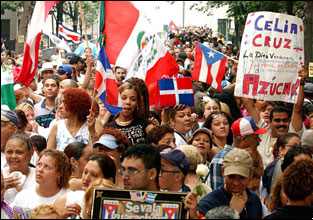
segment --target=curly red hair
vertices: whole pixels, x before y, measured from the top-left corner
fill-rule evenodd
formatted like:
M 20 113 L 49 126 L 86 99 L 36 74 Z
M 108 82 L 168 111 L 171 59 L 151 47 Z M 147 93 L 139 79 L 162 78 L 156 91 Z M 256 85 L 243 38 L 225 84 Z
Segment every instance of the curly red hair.
M 66 111 L 68 111 L 76 115 L 77 115 L 79 121 L 85 122 L 87 119 L 88 114 L 89 116 L 89 111 L 91 107 L 91 98 L 89 94 L 83 89 L 79 88 L 69 88 L 64 91 L 63 96 L 64 97 L 63 101 Z

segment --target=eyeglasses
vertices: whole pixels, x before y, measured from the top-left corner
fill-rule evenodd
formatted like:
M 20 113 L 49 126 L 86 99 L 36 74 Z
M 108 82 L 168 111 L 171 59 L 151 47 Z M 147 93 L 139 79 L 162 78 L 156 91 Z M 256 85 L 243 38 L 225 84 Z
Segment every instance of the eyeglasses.
M 119 174 L 123 176 L 127 175 L 130 176 L 138 174 L 144 171 L 145 171 L 145 169 L 143 170 L 139 170 L 135 168 L 131 168 L 125 169 L 126 168 L 122 168 L 119 170 Z

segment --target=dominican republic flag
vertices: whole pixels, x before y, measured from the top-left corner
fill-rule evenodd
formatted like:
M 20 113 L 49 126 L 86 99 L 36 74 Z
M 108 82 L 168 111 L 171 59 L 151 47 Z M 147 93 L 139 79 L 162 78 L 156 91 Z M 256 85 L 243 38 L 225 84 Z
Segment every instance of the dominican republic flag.
M 126 79 L 133 77 L 136 77 L 144 80 L 147 86 L 149 95 L 149 106 L 152 108 L 159 108 L 159 100 L 158 81 L 163 77 L 169 77 L 176 76 L 179 70 L 179 68 L 174 57 L 168 52 L 164 42 L 158 35 L 153 35 L 153 36 L 148 43 L 139 54 L 127 74 Z
M 207 47 L 202 44 L 198 43 L 196 46 L 195 51 L 195 55 L 194 68 L 192 74 L 193 81 L 194 80 L 204 82 L 210 85 L 219 91 L 221 91 L 222 87 L 221 88 L 221 83 L 224 77 L 226 71 L 227 59 L 223 54 L 217 51 L 213 51 L 213 50 Z
M 16 82 L 24 84 L 25 86 L 29 86 L 32 81 L 33 80 L 38 68 L 38 55 L 41 38 L 43 28 L 46 24 L 49 12 L 59 1 L 36 1 L 36 2 L 32 17 L 28 26 L 27 31 L 27 36 L 26 41 L 24 45 L 24 51 L 23 62 L 22 67 Z
M 70 41 L 76 44 L 79 44 L 81 41 L 81 35 L 78 33 L 70 29 L 62 24 L 59 24 L 58 28 L 58 32 L 59 36 L 60 37 L 66 40 L 66 41 Z
M 160 107 L 173 106 L 180 104 L 189 105 L 187 106 L 192 106 L 194 105 L 194 101 L 192 85 L 192 79 L 188 77 L 184 77 L 180 78 L 167 78 L 159 80 L 159 81 Z
M 95 82 L 95 86 L 94 88 L 96 91 L 99 98 L 104 104 L 107 109 L 114 115 L 115 115 L 122 110 L 119 106 L 120 106 L 119 101 L 119 95 L 117 83 L 113 74 L 110 63 L 109 63 L 104 47 L 101 47 L 100 51 L 99 52 L 97 61 L 96 66 Z

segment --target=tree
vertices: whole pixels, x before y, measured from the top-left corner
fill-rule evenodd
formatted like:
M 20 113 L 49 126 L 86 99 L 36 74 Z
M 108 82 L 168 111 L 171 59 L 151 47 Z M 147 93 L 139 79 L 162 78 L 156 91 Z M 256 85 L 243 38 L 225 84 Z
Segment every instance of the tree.
M 202 3 L 196 3 L 193 5 L 197 10 L 202 12 L 207 13 L 212 9 L 217 8 L 224 6 L 228 6 L 227 12 L 229 17 L 233 17 L 235 24 L 235 44 L 239 46 L 241 40 L 245 22 L 247 16 L 250 12 L 261 11 L 268 11 L 281 13 L 285 13 L 299 17 L 303 19 L 304 23 L 304 34 L 305 56 L 305 62 L 306 64 L 310 61 L 308 60 L 313 58 L 313 45 L 312 41 L 313 37 L 313 5 L 312 1 L 248 1 L 209 1 Z
M 63 14 L 69 16 L 72 21 L 73 29 L 76 33 L 77 32 L 78 26 L 78 15 L 79 17 L 78 2 L 76 1 L 64 1 L 63 8 Z
M 22 8 L 23 6 L 21 1 L 1 1 L 1 14 L 4 14 L 5 9 L 6 10 L 17 11 L 17 10 Z
M 313 2 L 311 1 L 307 1 L 306 3 L 305 1 L 304 12 L 304 31 L 305 35 L 304 36 L 305 54 L 305 64 L 307 65 L 309 61 L 313 61 L 313 19 Z
M 95 22 L 97 21 L 98 15 L 99 14 L 98 12 L 99 8 L 98 1 L 82 1 L 82 8 L 84 13 L 86 25 L 88 27 L 92 27 Z
M 78 32 L 78 26 L 80 30 L 81 33 L 82 31 L 82 24 L 80 16 L 79 5 L 80 4 L 76 1 L 63 1 L 58 4 L 57 9 L 57 22 L 61 23 L 68 18 L 71 20 L 72 24 L 72 29 L 77 32 Z M 92 26 L 97 18 L 98 14 L 98 1 L 83 1 L 81 2 L 86 24 L 86 26 Z
M 30 21 L 33 11 L 35 5 L 35 1 L 1 1 L 1 12 L 5 12 L 3 11 L 6 10 L 17 11 L 18 13 L 19 24 L 18 29 L 18 36 L 23 35 L 25 40 L 26 38 L 28 24 Z M 18 53 L 23 50 L 23 44 L 19 45 L 16 40 L 16 50 Z

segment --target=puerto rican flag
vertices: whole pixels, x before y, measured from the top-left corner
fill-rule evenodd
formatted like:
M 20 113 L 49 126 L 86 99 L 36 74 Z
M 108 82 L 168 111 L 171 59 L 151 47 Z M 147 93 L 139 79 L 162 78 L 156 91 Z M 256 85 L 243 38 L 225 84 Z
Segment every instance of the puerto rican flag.
M 226 71 L 227 59 L 223 54 L 217 51 L 213 51 L 213 50 L 207 47 L 202 44 L 198 43 L 196 46 L 195 53 L 195 57 L 194 68 L 192 74 L 193 81 L 194 80 L 204 82 L 210 85 L 219 91 L 221 91 L 222 87 L 221 88 L 221 83 L 224 77 Z
M 158 83 L 159 83 L 160 107 L 173 106 L 180 104 L 189 105 L 187 106 L 192 106 L 194 105 L 194 101 L 192 85 L 192 80 L 190 77 L 186 77 L 178 78 L 172 77 L 174 78 L 167 78 L 159 80 Z
M 59 36 L 60 37 L 66 40 L 67 41 L 71 41 L 76 44 L 80 43 L 81 41 L 81 35 L 78 33 L 70 29 L 62 24 L 59 24 L 58 28 L 58 32 Z
M 106 55 L 104 47 L 101 47 L 99 53 L 96 65 L 95 83 L 95 87 L 94 88 L 96 91 L 99 98 L 104 104 L 107 109 L 114 115 L 115 115 L 122 110 L 121 107 L 118 89 L 118 86 L 112 71 L 110 63 L 109 63 L 107 55 Z

